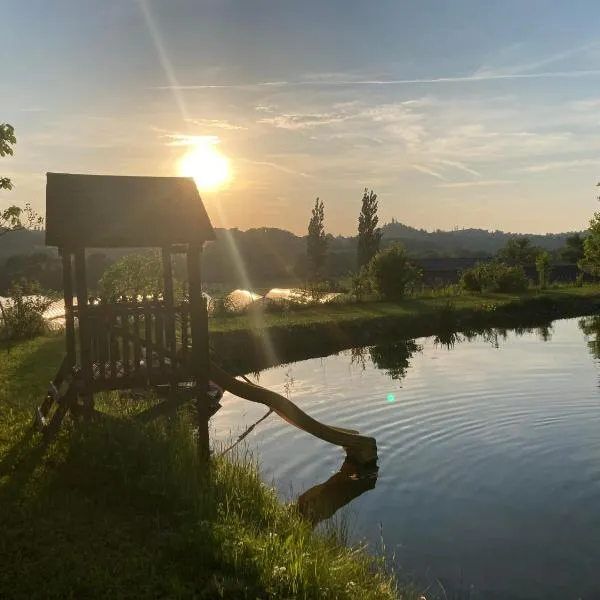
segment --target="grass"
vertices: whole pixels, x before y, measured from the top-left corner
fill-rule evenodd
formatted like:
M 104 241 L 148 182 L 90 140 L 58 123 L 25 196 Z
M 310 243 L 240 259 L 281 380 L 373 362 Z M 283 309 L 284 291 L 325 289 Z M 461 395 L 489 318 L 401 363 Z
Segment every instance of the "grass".
M 39 402 L 62 357 L 63 341 L 60 337 L 47 337 L 19 344 L 0 354 L 0 500 L 0 598 L 112 598 L 341 598 L 382 599 L 411 597 L 399 591 L 392 577 L 386 574 L 381 560 L 346 544 L 342 530 L 316 534 L 291 505 L 282 505 L 273 491 L 263 484 L 250 456 L 241 456 L 236 460 L 214 459 L 209 481 L 197 461 L 187 408 L 174 415 L 147 421 L 142 414 L 155 403 L 151 397 L 136 400 L 115 394 L 99 396 L 98 406 L 103 415 L 87 426 L 64 426 L 58 439 L 45 450 L 29 429 L 33 406 Z
M 356 321 L 367 321 L 387 317 L 395 317 L 404 318 L 435 311 L 451 300 L 457 310 L 481 311 L 488 310 L 491 304 L 496 308 L 520 306 L 528 302 L 544 300 L 557 301 L 571 300 L 575 302 L 600 297 L 600 285 L 591 285 L 580 287 L 561 287 L 541 291 L 533 289 L 524 293 L 516 294 L 456 294 L 451 296 L 429 292 L 416 297 L 409 297 L 399 303 L 381 302 L 339 303 L 335 302 L 323 305 L 300 307 L 295 310 L 276 312 L 254 310 L 238 315 L 210 319 L 211 332 L 224 332 L 246 330 L 267 329 L 273 327 L 301 327 L 307 325 L 341 323 Z

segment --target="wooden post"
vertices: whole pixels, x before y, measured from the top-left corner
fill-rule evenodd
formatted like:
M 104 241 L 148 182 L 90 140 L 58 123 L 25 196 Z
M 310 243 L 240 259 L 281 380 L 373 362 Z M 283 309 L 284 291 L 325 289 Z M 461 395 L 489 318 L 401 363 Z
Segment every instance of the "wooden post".
M 86 264 L 85 249 L 81 248 L 76 251 L 75 256 L 75 285 L 77 297 L 78 309 L 79 333 L 80 358 L 84 390 L 82 395 L 84 403 L 84 415 L 88 418 L 92 416 L 94 407 L 93 392 L 93 366 L 91 360 L 91 338 L 87 320 L 88 318 L 88 296 L 86 276 Z
M 210 455 L 209 430 L 208 386 L 209 382 L 209 349 L 206 304 L 202 295 L 200 260 L 202 249 L 202 243 L 191 243 L 188 248 L 187 257 L 187 270 L 189 286 L 191 333 L 191 368 L 196 384 L 196 408 L 198 435 L 198 449 L 201 458 L 208 467 Z
M 164 321 L 165 325 L 167 354 L 171 356 L 170 370 L 171 380 L 171 391 L 173 392 L 176 386 L 177 380 L 175 375 L 177 368 L 175 359 L 176 355 L 176 338 L 175 317 L 172 260 L 171 248 L 167 246 L 162 248 L 162 254 L 164 281 L 164 295 L 165 317 Z
M 76 363 L 76 348 L 74 319 L 73 284 L 72 255 L 69 251 L 65 249 L 60 250 L 62 260 L 63 278 L 63 293 L 65 308 L 65 319 L 66 347 L 67 357 L 69 364 L 69 368 L 73 367 Z

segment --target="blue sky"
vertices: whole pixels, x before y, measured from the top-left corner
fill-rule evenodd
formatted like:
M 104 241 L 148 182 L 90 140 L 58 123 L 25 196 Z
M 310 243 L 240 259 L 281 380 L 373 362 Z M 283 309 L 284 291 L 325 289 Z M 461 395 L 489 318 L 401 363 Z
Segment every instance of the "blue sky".
M 267 225 L 304 233 L 316 195 L 325 201 L 327 227 L 333 234 L 354 232 L 363 188 L 372 187 L 380 197 L 380 217 L 430 229 L 459 226 L 537 232 L 583 229 L 597 205 L 595 183 L 600 176 L 600 4 L 595 0 L 453 0 L 357 1 L 209 0 L 0 0 L 3 28 L 0 62 L 0 121 L 14 124 L 18 139 L 15 156 L 0 163 L 1 173 L 13 177 L 15 190 L 0 197 L 0 204 L 29 201 L 43 211 L 45 172 L 54 171 L 175 176 L 187 136 L 213 136 L 233 167 L 233 178 L 225 188 L 202 194 L 214 223 L 242 228 Z

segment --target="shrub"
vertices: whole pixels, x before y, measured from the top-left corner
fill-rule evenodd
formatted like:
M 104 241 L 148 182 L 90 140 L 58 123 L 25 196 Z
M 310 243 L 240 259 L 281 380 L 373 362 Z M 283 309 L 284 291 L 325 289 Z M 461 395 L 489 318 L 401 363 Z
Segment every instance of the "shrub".
M 362 267 L 359 272 L 351 274 L 351 294 L 357 303 L 358 302 L 362 301 L 364 297 L 372 292 L 373 284 L 369 271 L 366 267 Z
M 536 256 L 536 260 L 535 262 L 538 275 L 538 280 L 540 289 L 544 289 L 548 286 L 550 278 L 550 273 L 551 269 L 550 265 L 551 255 L 546 251 L 542 251 Z
M 522 267 L 520 266 L 510 266 L 501 262 L 491 261 L 492 262 L 481 263 L 463 272 L 461 276 L 461 286 L 468 291 L 477 292 L 495 292 L 502 293 L 521 292 L 527 289 L 529 282 Z
M 2 319 L 5 339 L 12 340 L 30 339 L 46 333 L 48 326 L 43 314 L 53 301 L 42 294 L 39 282 L 30 282 L 24 279 L 19 282 L 13 282 L 8 291 L 9 304 L 2 311 Z
M 383 298 L 391 300 L 400 300 L 421 278 L 421 271 L 411 264 L 403 244 L 393 244 L 393 245 L 374 256 L 369 265 L 369 270 L 376 288 L 378 292 Z

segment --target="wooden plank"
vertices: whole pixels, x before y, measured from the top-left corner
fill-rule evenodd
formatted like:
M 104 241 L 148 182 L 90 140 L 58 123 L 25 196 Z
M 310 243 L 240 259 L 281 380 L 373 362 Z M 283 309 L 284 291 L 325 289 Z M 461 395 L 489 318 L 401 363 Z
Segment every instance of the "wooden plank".
M 162 307 L 160 301 L 156 295 L 153 301 L 154 325 L 155 351 L 158 359 L 158 369 L 163 373 L 165 369 L 165 346 L 164 325 L 164 321 Z
M 133 343 L 133 352 L 134 372 L 139 373 L 141 369 L 140 360 L 141 362 L 140 327 L 140 313 L 141 309 L 137 303 L 133 308 L 133 321 L 132 325 L 133 329 L 132 331 Z
M 123 375 L 126 377 L 130 375 L 131 371 L 131 348 L 130 319 L 128 305 L 124 304 L 122 307 L 122 311 L 120 317 L 120 325 L 123 332 L 122 335 L 122 349 L 123 371 Z
M 61 249 L 61 253 L 63 274 L 63 295 L 65 307 L 65 323 L 66 345 L 67 357 L 72 367 L 76 362 L 76 342 L 73 305 L 74 307 L 73 296 L 74 298 L 73 281 L 72 254 L 65 249 Z
M 116 332 L 116 321 L 118 317 L 115 312 L 111 312 L 108 316 L 108 321 L 107 326 L 109 337 L 109 348 L 110 378 L 116 378 L 118 373 L 117 364 L 119 360 L 119 349 L 118 338 Z
M 173 271 L 172 264 L 172 256 L 170 247 L 163 247 L 162 254 L 164 281 L 165 331 L 167 351 L 175 355 L 177 350 L 176 343 L 176 331 L 174 299 Z M 172 381 L 173 386 L 177 385 L 174 377 Z M 171 365 L 171 372 L 173 369 L 173 365 Z
M 106 378 L 106 368 L 108 360 L 108 324 L 106 314 L 101 311 L 98 311 L 98 319 L 100 330 L 97 332 L 99 344 L 98 363 L 98 379 L 102 380 Z M 107 300 L 102 299 L 100 305 L 94 308 L 101 308 Z
M 207 320 L 204 316 L 206 305 L 202 292 L 200 259 L 202 248 L 201 242 L 189 245 L 187 256 L 187 270 L 189 286 L 191 333 L 191 369 L 196 385 L 196 422 L 198 430 L 198 449 L 200 457 L 208 467 L 210 456 L 209 429 L 209 420 L 210 416 L 208 401 L 209 367 L 208 328 L 206 328 Z
M 144 340 L 145 342 L 146 356 L 145 360 L 147 377 L 151 376 L 153 369 L 153 351 L 154 347 L 152 333 L 153 335 L 153 319 L 152 308 L 149 299 L 145 298 L 144 301 L 144 323 L 145 333 Z
M 93 369 L 91 357 L 91 341 L 88 318 L 88 296 L 86 276 L 86 265 L 85 250 L 82 248 L 75 253 L 75 286 L 78 306 L 77 310 L 79 325 L 79 339 L 81 371 L 82 371 L 84 411 L 86 417 L 92 417 L 94 406 L 92 387 L 93 381 Z

